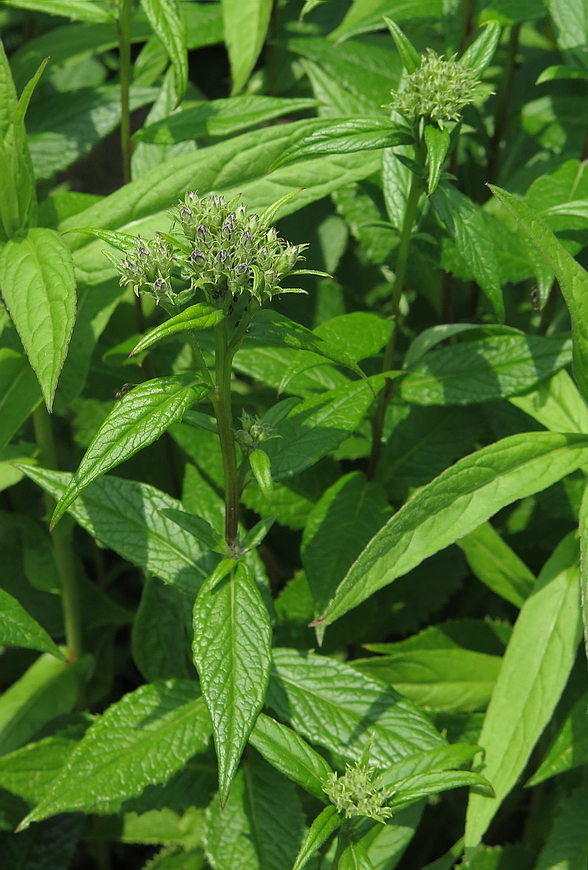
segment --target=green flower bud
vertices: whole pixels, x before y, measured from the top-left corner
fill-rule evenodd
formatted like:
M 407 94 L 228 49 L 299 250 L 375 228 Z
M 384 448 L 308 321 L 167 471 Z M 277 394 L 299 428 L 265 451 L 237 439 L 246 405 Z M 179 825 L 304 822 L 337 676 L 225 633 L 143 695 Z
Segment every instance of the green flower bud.
M 384 805 L 394 791 L 383 787 L 381 778 L 373 767 L 361 763 L 354 766 L 346 765 L 346 771 L 343 775 L 338 777 L 336 773 L 330 774 L 326 779 L 322 780 L 322 788 L 340 813 L 344 814 L 346 818 L 361 816 L 369 817 L 382 822 L 393 815 L 393 810 Z

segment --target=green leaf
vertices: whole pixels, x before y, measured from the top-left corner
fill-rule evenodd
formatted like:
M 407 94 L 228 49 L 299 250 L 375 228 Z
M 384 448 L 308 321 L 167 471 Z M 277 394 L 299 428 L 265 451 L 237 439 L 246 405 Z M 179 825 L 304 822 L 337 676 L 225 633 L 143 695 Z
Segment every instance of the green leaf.
M 483 30 L 465 51 L 459 61 L 463 65 L 470 67 L 480 74 L 488 67 L 495 53 L 501 34 L 501 27 L 499 23 L 495 21 L 490 21 L 485 25 Z
M 541 72 L 536 81 L 536 85 L 551 81 L 565 79 L 584 79 L 588 78 L 588 72 L 582 70 L 575 66 L 563 64 L 552 65 L 546 68 Z
M 108 11 L 90 0 L 5 0 L 6 5 L 26 10 L 42 12 L 47 14 L 60 16 L 79 21 L 113 23 L 112 18 Z
M 186 104 L 182 111 L 168 116 L 137 131 L 134 138 L 142 142 L 164 145 L 197 139 L 207 136 L 230 136 L 261 123 L 289 114 L 313 108 L 318 104 L 316 100 L 303 98 L 293 99 L 254 95 L 207 101 L 196 104 Z
M 272 164 L 270 171 L 296 161 L 327 154 L 345 154 L 358 151 L 377 150 L 388 147 L 411 144 L 412 139 L 407 129 L 397 123 L 384 119 L 371 116 L 362 118 L 352 118 L 342 121 L 325 122 L 324 127 L 302 139 L 284 153 Z
M 265 702 L 282 719 L 309 741 L 329 749 L 350 762 L 360 761 L 364 750 L 374 734 L 370 755 L 371 762 L 382 768 L 406 756 L 439 746 L 443 741 L 424 714 L 409 702 L 402 699 L 392 690 L 358 672 L 351 667 L 334 659 L 296 650 L 278 649 L 274 651 L 274 665 Z
M 232 95 L 241 91 L 253 69 L 263 45 L 270 19 L 272 7 L 272 0 L 221 0 L 224 25 L 225 40 L 230 60 L 232 80 Z
M 262 449 L 257 449 L 249 454 L 249 458 L 251 469 L 258 484 L 264 496 L 271 501 L 273 494 L 273 483 L 270 458 L 266 452 Z
M 550 378 L 547 383 L 542 383 L 534 390 L 524 395 L 510 397 L 510 402 L 537 420 L 550 431 L 588 433 L 588 409 L 574 382 L 565 370 L 560 370 L 557 374 Z
M 418 799 L 450 789 L 466 786 L 475 786 L 477 795 L 482 791 L 489 799 L 494 797 L 491 785 L 486 778 L 478 773 L 470 771 L 442 771 L 438 772 L 418 774 L 395 783 L 395 793 L 388 801 L 388 805 L 392 808 L 405 806 Z
M 263 756 L 271 764 L 281 773 L 301 786 L 321 801 L 326 802 L 326 797 L 321 782 L 332 773 L 332 769 L 326 760 L 313 749 L 294 731 L 261 712 L 249 737 L 249 741 Z
M 144 584 L 140 604 L 133 622 L 132 635 L 132 650 L 133 658 L 141 674 L 149 681 L 172 679 L 188 679 L 190 675 L 187 668 L 187 655 L 189 651 L 189 641 L 184 626 L 184 608 L 181 593 L 175 588 L 147 575 Z
M 561 726 L 537 771 L 528 781 L 527 785 L 533 786 L 553 776 L 575 768 L 588 762 L 588 719 L 586 712 L 588 705 L 588 695 L 584 694 L 575 703 Z
M 188 81 L 188 61 L 186 39 L 186 25 L 181 12 L 181 5 L 175 0 L 141 0 L 141 5 L 154 31 L 164 45 L 173 65 L 175 78 L 175 85 L 178 103 L 182 100 L 185 93 Z
M 421 57 L 416 50 L 408 38 L 395 22 L 384 15 L 383 18 L 394 40 L 397 49 L 402 59 L 405 70 L 408 74 L 412 74 L 421 64 Z
M 512 214 L 536 246 L 555 273 L 570 312 L 572 327 L 574 361 L 573 365 L 575 378 L 583 398 L 588 399 L 588 276 L 586 272 L 563 247 L 552 232 L 533 212 L 527 205 L 499 188 L 491 186 L 492 192 Z
M 50 654 L 42 654 L 15 683 L 0 696 L 0 756 L 10 752 L 26 743 L 45 725 L 56 717 L 72 710 L 78 697 L 80 685 L 88 666 L 87 658 L 74 663 L 67 664 Z
M 500 657 L 463 649 L 422 649 L 424 650 L 395 651 L 393 655 L 363 659 L 355 659 L 351 665 L 366 675 L 390 685 L 403 696 L 424 708 L 455 713 L 476 711 L 485 709 L 491 696 L 502 662 Z
M 499 263 L 492 239 L 489 235 L 486 226 L 484 214 L 479 206 L 446 181 L 438 185 L 430 200 L 432 206 L 448 234 L 455 244 L 458 252 L 468 270 L 487 296 L 499 320 L 504 322 L 504 305 L 499 277 Z
M 207 854 L 211 865 L 218 870 L 290 870 L 299 847 L 303 830 L 303 817 L 294 785 L 282 776 L 254 752 L 250 751 L 242 769 L 238 771 L 226 805 L 222 808 L 218 795 L 213 801 L 208 812 L 208 822 L 205 837 Z
M 102 545 L 111 548 L 134 564 L 144 568 L 164 580 L 193 595 L 213 567 L 205 557 L 205 551 L 199 546 L 194 537 L 165 516 L 162 509 L 180 509 L 180 503 L 154 487 L 136 482 L 109 476 L 96 481 L 87 488 L 81 497 L 70 506 L 69 511 L 77 522 Z M 21 466 L 24 472 L 58 501 L 72 481 L 73 475 L 44 469 Z
M 198 383 L 193 375 L 173 375 L 148 381 L 136 387 L 119 400 L 104 422 L 91 443 L 67 489 L 59 501 L 52 518 L 53 527 L 69 507 L 89 484 L 105 473 L 154 441 L 183 415 L 184 411 L 209 392 L 209 388 Z
M 74 269 L 71 254 L 63 240 L 55 231 L 42 228 L 32 228 L 23 240 L 10 240 L 0 254 L 0 283 L 3 295 L 42 390 L 47 408 L 51 410 L 58 379 L 66 354 L 74 322 L 76 302 Z
M 353 472 L 342 477 L 325 491 L 310 513 L 303 535 L 301 546 L 302 561 L 315 606 L 315 617 L 322 613 L 336 589 L 338 584 L 372 537 L 378 532 L 390 515 L 390 511 L 384 491 L 379 484 L 367 481 L 362 472 Z
M 424 135 L 427 151 L 428 173 L 428 194 L 431 195 L 438 186 L 441 174 L 441 170 L 450 146 L 450 137 L 449 132 L 446 127 L 441 129 L 435 125 L 426 125 Z
M 174 334 L 189 330 L 202 330 L 214 326 L 222 321 L 224 317 L 223 311 L 203 303 L 198 303 L 187 308 L 183 311 L 146 333 L 129 354 L 130 357 L 134 356 L 150 347 L 160 340 Z
M 280 439 L 273 439 L 265 443 L 265 449 L 271 460 L 272 474 L 274 481 L 293 476 L 312 465 L 336 447 L 355 430 L 365 415 L 373 401 L 373 395 L 370 386 L 378 390 L 383 380 L 383 375 L 370 377 L 369 382 L 349 382 L 345 385 L 305 400 L 296 405 L 287 418 L 276 426 L 276 434 L 280 435 Z
M 469 534 L 458 540 L 457 544 L 465 554 L 469 565 L 475 575 L 490 589 L 519 608 L 531 592 L 537 579 L 524 563 L 502 538 L 490 523 L 486 522 Z
M 0 448 L 5 448 L 24 422 L 42 400 L 38 382 L 26 356 L 9 348 L 0 348 Z
M 210 719 L 196 682 L 184 680 L 171 680 L 141 686 L 108 708 L 89 729 L 70 757 L 65 767 L 53 782 L 41 803 L 21 822 L 20 829 L 24 830 L 33 822 L 67 811 L 81 811 L 99 813 L 116 812 L 124 799 L 140 795 L 148 785 L 166 782 L 193 755 L 206 749 L 210 734 Z
M 222 536 L 212 527 L 208 521 L 197 515 L 193 514 L 189 514 L 183 511 L 175 509 L 162 509 L 161 512 L 179 526 L 187 531 L 208 548 L 217 551 L 222 547 Z
M 231 576 L 211 588 L 208 582 L 203 585 L 194 605 L 194 661 L 200 677 L 203 693 L 211 715 L 219 768 L 219 786 L 221 805 L 225 804 L 241 755 L 257 716 L 263 706 L 271 662 L 271 628 L 266 607 L 248 566 L 240 561 Z
M 588 821 L 585 811 L 588 799 L 588 784 L 585 782 L 560 799 L 553 822 L 552 827 L 537 860 L 534 870 L 555 870 L 555 868 L 570 868 L 570 870 L 578 870 L 588 862 Z
M 307 864 L 310 859 L 339 827 L 343 824 L 344 818 L 340 816 L 334 806 L 326 806 L 314 820 L 306 836 L 303 844 L 297 856 L 292 870 L 301 870 Z
M 66 660 L 64 655 L 51 639 L 47 633 L 27 612 L 12 595 L 0 588 L 0 644 L 38 650 L 52 655 L 64 661 Z
M 588 12 L 582 0 L 569 0 L 565 3 L 555 0 L 547 0 L 546 6 L 556 27 L 557 42 L 559 47 L 586 68 L 588 59 Z
M 402 507 L 373 539 L 351 568 L 322 617 L 321 622 L 329 624 L 381 588 L 419 564 L 424 559 L 471 532 L 504 506 L 546 488 L 572 471 L 587 464 L 588 439 L 584 436 L 534 432 L 505 438 L 459 461 L 418 492 Z
M 550 718 L 568 679 L 581 635 L 581 612 L 579 582 L 579 559 L 578 544 L 572 533 L 563 540 L 543 568 L 534 591 L 522 607 L 504 656 L 502 669 L 485 718 L 479 741 L 484 750 L 483 772 L 493 785 L 497 798 L 490 800 L 480 795 L 471 794 L 468 806 L 465 840 L 467 857 L 479 842 L 500 805 L 523 771 L 532 750 Z
M 443 16 L 444 10 L 442 0 L 355 0 L 339 26 L 330 34 L 330 38 L 339 42 L 352 36 L 363 33 L 385 29 L 384 16 L 390 16 L 395 22 L 421 18 L 439 18 Z
M 431 750 L 406 757 L 385 769 L 382 773 L 382 780 L 385 786 L 392 786 L 396 783 L 419 774 L 442 771 L 463 766 L 473 758 L 479 750 L 479 747 L 461 743 L 444 745 Z
M 429 351 L 402 381 L 402 399 L 422 405 L 464 405 L 512 395 L 529 389 L 570 363 L 572 354 L 572 343 L 562 336 L 545 337 L 526 335 L 499 335 Z
M 348 845 L 341 855 L 338 866 L 340 870 L 374 870 L 373 864 L 364 848 L 360 842 L 349 841 Z

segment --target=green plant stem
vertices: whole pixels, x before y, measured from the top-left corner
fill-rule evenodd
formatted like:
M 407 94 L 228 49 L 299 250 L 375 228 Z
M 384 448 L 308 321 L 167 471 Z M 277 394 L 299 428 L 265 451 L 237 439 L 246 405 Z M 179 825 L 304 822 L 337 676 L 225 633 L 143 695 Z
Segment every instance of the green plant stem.
M 474 0 L 464 0 L 463 6 L 462 23 L 460 38 L 459 54 L 462 55 L 468 46 L 473 29 L 472 22 L 473 22 Z
M 232 548 L 236 542 L 238 530 L 238 513 L 240 496 L 231 403 L 231 371 L 232 355 L 228 350 L 226 319 L 215 327 L 216 388 L 210 393 L 217 421 L 224 473 L 225 487 L 225 537 L 228 548 Z
M 82 653 L 82 638 L 80 604 L 71 529 L 65 525 L 52 532 L 53 551 L 61 586 L 61 596 L 68 656 L 71 662 L 78 660 Z M 42 403 L 34 411 L 33 418 L 36 440 L 41 461 L 44 467 L 56 469 L 57 465 L 55 448 L 50 417 Z M 46 492 L 45 503 L 48 516 L 52 514 L 56 503 L 53 497 Z
M 117 33 L 119 52 L 121 99 L 121 145 L 124 185 L 131 181 L 131 161 L 132 147 L 130 131 L 130 116 L 129 95 L 131 76 L 131 45 L 130 36 L 132 5 L 132 0 L 121 0 L 120 12 L 117 22 Z
M 493 183 L 498 179 L 500 150 L 501 144 L 506 132 L 508 116 L 508 110 L 512 88 L 516 61 L 516 56 L 518 51 L 521 22 L 512 26 L 508 45 L 503 77 L 499 93 L 495 121 L 494 132 L 490 144 L 488 164 L 488 182 Z
M 410 244 L 421 191 L 421 179 L 413 173 L 406 205 L 399 245 L 392 296 L 391 318 L 393 323 L 392 330 L 384 355 L 383 370 L 384 374 L 392 369 L 395 354 L 398 325 L 398 315 L 401 297 L 403 292 Z M 373 434 L 372 449 L 368 465 L 368 478 L 373 479 L 379 459 L 386 410 L 392 394 L 393 380 L 386 378 L 385 384 L 379 395 L 376 412 L 372 426 Z

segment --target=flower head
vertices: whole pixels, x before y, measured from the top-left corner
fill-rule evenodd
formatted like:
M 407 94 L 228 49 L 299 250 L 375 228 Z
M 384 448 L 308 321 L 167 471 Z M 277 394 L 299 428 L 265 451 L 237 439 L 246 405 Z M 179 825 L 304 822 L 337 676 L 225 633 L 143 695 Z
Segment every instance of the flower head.
M 330 774 L 322 783 L 323 789 L 340 813 L 344 813 L 345 817 L 366 816 L 380 821 L 384 821 L 393 815 L 393 810 L 384 805 L 393 792 L 383 787 L 381 777 L 377 775 L 375 769 L 365 764 L 360 763 L 354 766 L 346 765 L 346 770 L 344 774 L 338 777 L 336 773 Z
M 397 91 L 392 91 L 393 100 L 390 107 L 412 123 L 420 117 L 435 122 L 442 128 L 445 121 L 458 121 L 463 108 L 475 99 L 479 84 L 479 78 L 475 70 L 455 60 L 455 56 L 446 61 L 429 48 L 420 65 L 405 79 L 403 87 Z

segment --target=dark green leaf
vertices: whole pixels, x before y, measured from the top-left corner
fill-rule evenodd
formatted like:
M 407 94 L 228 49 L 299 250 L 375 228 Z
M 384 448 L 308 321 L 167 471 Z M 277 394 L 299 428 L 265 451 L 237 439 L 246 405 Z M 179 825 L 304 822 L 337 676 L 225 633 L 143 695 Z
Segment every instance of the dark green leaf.
M 65 657 L 59 648 L 54 643 L 46 632 L 8 592 L 0 588 L 0 643 L 9 646 L 14 646 L 37 650 L 51 654 L 65 661 Z
M 343 824 L 344 819 L 337 812 L 334 806 L 326 806 L 313 822 L 307 834 L 303 844 L 298 854 L 292 870 L 301 870 L 311 858 L 337 829 Z
M 576 701 L 562 725 L 539 768 L 526 784 L 533 786 L 555 775 L 585 764 L 588 760 L 588 717 L 586 713 L 588 706 L 588 695 L 584 694 Z

